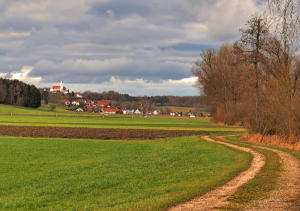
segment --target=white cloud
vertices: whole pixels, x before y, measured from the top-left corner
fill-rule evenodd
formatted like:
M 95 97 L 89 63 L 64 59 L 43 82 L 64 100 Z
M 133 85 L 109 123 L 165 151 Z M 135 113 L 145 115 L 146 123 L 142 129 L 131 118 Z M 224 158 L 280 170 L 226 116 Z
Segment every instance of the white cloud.
M 173 80 L 165 80 L 158 82 L 153 82 L 147 81 L 141 78 L 133 80 L 122 80 L 113 76 L 112 76 L 110 80 L 106 82 L 99 84 L 66 84 L 66 86 L 72 90 L 77 91 L 85 91 L 87 90 L 101 92 L 106 91 L 113 90 L 117 91 L 121 93 L 125 93 L 136 96 L 151 95 L 167 95 L 188 96 L 194 96 L 199 94 L 199 91 L 193 86 L 194 82 L 194 78 L 188 78 L 175 81 Z
M 0 73 L 0 78 L 5 78 L 7 75 L 7 73 Z
M 184 25 L 184 31 L 187 38 L 188 39 L 193 41 L 195 40 L 197 41 L 202 40 L 207 36 L 208 30 L 208 26 L 204 24 L 195 22 L 191 22 L 193 23 L 188 23 Z
M 208 40 L 211 42 L 217 41 L 222 42 L 227 41 L 231 41 L 239 34 L 239 30 L 254 13 L 261 11 L 255 0 L 222 0 L 206 1 L 190 0 L 186 0 L 182 2 L 189 12 L 191 12 L 196 18 L 198 23 L 187 23 L 185 27 L 187 31 L 186 32 L 187 38 L 196 38 L 197 33 L 199 37 L 198 40 L 203 40 L 203 32 L 206 36 L 206 40 Z
M 51 0 L 37 0 L 35 1 L 25 0 L 23 1 L 17 1 L 10 4 L 7 9 L 5 15 L 7 17 L 12 17 L 16 16 L 30 19 L 35 21 L 50 22 L 58 22 L 73 23 L 77 21 L 85 18 L 85 14 L 88 10 L 90 1 L 86 0 L 78 0 L 70 2 L 71 1 Z M 106 2 L 106 0 L 98 1 L 99 2 Z
M 169 79 L 168 81 L 169 83 L 178 84 L 182 84 L 195 85 L 198 80 L 198 78 L 196 77 L 188 77 L 190 78 L 185 78 L 178 80 L 173 80 Z
M 114 15 L 115 15 L 113 10 L 111 9 L 110 9 L 106 11 L 106 15 L 107 13 L 110 17 L 114 17 Z
M 33 68 L 33 67 L 26 66 L 22 68 L 19 72 L 15 72 L 11 73 L 11 78 L 9 79 L 15 79 L 31 84 L 37 84 L 43 79 L 40 77 L 31 77 L 28 75 L 32 72 Z
M 0 39 L 5 38 L 21 38 L 30 36 L 32 34 L 29 32 L 9 32 L 5 33 L 0 33 Z

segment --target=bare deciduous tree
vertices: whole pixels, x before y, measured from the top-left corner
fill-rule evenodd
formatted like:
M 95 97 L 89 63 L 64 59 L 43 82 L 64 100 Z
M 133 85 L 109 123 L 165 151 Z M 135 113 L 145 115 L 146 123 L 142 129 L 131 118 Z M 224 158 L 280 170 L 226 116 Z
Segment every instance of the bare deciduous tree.
M 193 68 L 193 72 L 198 78 L 198 86 L 205 95 L 206 100 L 215 120 L 224 122 L 228 124 L 242 123 L 253 131 L 263 134 L 274 134 L 293 138 L 286 139 L 299 142 L 300 132 L 300 58 L 296 53 L 297 45 L 297 40 L 299 37 L 299 17 L 300 10 L 294 8 L 299 8 L 300 0 L 270 0 L 269 5 L 277 21 L 271 21 L 262 16 L 255 16 L 248 21 L 246 29 L 241 30 L 242 34 L 241 39 L 233 45 L 224 45 L 218 50 L 208 50 L 201 53 L 201 58 L 195 64 Z
M 245 29 L 241 29 L 242 34 L 240 42 L 240 45 L 236 45 L 236 49 L 237 48 L 241 49 L 239 50 L 246 59 L 244 60 L 252 65 L 255 73 L 255 89 L 256 93 L 255 112 L 255 117 L 256 131 L 258 131 L 261 123 L 260 119 L 261 115 L 261 86 L 262 74 L 263 70 L 262 65 L 265 59 L 264 52 L 267 45 L 267 41 L 269 37 L 269 25 L 267 19 L 263 17 L 259 16 L 255 16 L 250 19 L 246 25 L 248 27 Z
M 290 52 L 291 51 L 295 51 L 299 44 L 300 22 L 300 1 L 298 0 L 268 0 L 270 10 L 273 15 L 275 26 L 276 34 L 279 35 L 279 40 L 281 40 L 283 44 L 283 49 L 286 54 L 286 57 L 288 57 Z M 289 59 L 287 58 L 286 58 L 287 61 Z

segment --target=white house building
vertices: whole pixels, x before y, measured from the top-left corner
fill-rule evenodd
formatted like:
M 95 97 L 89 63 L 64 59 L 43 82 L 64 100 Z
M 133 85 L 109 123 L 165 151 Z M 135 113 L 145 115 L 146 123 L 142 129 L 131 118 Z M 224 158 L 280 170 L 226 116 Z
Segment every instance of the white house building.
M 136 109 L 134 113 L 134 114 L 138 115 L 141 115 L 143 113 L 138 109 Z
M 76 106 L 79 106 L 81 104 L 77 101 L 74 101 L 73 100 L 72 105 Z
M 155 110 L 153 111 L 153 115 L 159 115 L 161 113 L 159 111 Z
M 75 93 L 75 97 L 78 98 L 83 98 L 83 96 L 79 93 Z

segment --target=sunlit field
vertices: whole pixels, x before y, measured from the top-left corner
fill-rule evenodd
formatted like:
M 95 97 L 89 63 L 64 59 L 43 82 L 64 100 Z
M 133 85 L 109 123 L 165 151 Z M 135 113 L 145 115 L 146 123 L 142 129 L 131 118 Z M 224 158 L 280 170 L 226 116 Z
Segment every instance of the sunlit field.
M 249 154 L 231 149 L 220 145 L 203 141 L 198 137 L 168 138 L 162 141 L 101 141 L 61 139 L 22 138 L 8 137 L 0 137 L 0 210 L 30 210 L 34 209 L 53 210 L 118 210 L 139 209 L 160 210 L 175 204 L 189 199 L 227 181 L 240 171 L 247 168 L 251 159 Z
M 249 166 L 251 159 L 249 154 L 220 145 L 203 141 L 200 136 L 197 136 L 135 140 L 113 140 L 50 138 L 14 137 L 0 137 L 0 210 L 129 210 L 163 210 L 180 202 L 188 200 L 217 186 L 224 183 Z M 46 107 L 37 110 L 0 105 L 0 126 L 36 126 L 35 131 L 40 126 L 60 127 L 93 128 L 140 129 L 153 129 L 162 131 L 171 130 L 194 130 L 201 131 L 207 135 L 212 132 L 239 132 L 245 129 L 238 127 L 228 127 L 210 123 L 210 119 L 173 119 L 161 117 L 113 116 L 105 116 L 97 114 L 81 114 L 65 111 L 61 108 L 55 112 L 48 111 Z
M 92 114 L 88 113 L 79 114 L 74 112 L 63 112 L 62 108 L 59 112 L 54 112 L 22 108 L 17 108 L 9 106 L 0 105 L 0 125 L 30 126 L 45 126 L 68 127 L 78 127 L 101 128 L 114 128 L 137 129 L 153 129 L 176 130 L 191 130 L 214 131 L 236 131 L 234 132 L 244 131 L 244 129 L 240 127 L 228 126 L 222 126 L 210 123 L 210 119 L 195 119 L 181 118 L 173 119 L 161 117 L 151 117 L 129 116 L 124 115 L 122 116 L 113 116 L 115 115 L 106 116 L 98 114 L 94 114 L 91 116 L 86 116 Z

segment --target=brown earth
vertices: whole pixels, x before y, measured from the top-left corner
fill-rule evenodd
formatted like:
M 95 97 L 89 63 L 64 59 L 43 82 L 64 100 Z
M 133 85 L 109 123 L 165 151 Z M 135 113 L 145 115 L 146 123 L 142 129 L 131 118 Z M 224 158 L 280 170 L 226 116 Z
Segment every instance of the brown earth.
M 213 132 L 202 131 L 184 130 L 159 130 L 137 129 L 124 129 L 102 128 L 88 128 L 56 127 L 47 127 L 39 126 L 41 127 L 31 126 L 0 126 L 0 136 L 12 136 L 29 137 L 33 137 L 72 138 L 97 139 L 106 139 L 104 140 L 113 139 L 152 139 L 170 137 L 188 136 L 195 135 L 206 135 Z

